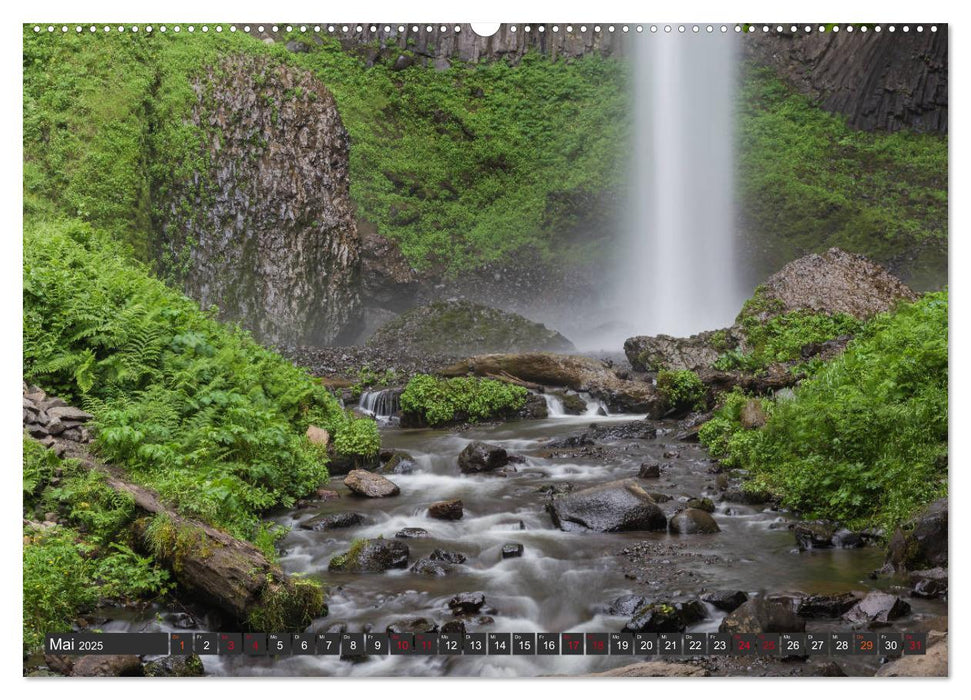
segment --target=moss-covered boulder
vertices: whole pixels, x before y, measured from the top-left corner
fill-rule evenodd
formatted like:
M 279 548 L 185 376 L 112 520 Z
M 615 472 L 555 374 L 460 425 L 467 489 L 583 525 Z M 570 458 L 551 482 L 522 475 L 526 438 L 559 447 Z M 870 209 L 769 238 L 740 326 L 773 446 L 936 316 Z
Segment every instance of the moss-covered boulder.
M 368 345 L 406 353 L 440 353 L 452 355 L 468 355 L 487 352 L 518 352 L 537 351 L 570 352 L 575 350 L 573 344 L 558 332 L 522 316 L 463 300 L 436 301 L 411 310 L 378 329 L 368 341 Z

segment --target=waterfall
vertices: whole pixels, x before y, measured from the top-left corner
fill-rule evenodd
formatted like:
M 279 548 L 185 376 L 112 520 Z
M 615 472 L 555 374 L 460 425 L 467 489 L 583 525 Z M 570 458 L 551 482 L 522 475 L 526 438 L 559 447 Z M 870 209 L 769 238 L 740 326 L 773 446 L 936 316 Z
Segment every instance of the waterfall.
M 400 401 L 401 389 L 385 389 L 377 391 L 364 391 L 360 397 L 358 409 L 363 414 L 374 418 L 380 422 L 388 423 L 400 413 Z
M 730 325 L 745 299 L 736 260 L 733 169 L 735 70 L 736 36 L 717 32 L 710 34 L 659 33 L 634 37 L 635 126 L 633 140 L 626 241 L 619 247 L 617 319 L 629 335 L 656 334 L 685 335 Z

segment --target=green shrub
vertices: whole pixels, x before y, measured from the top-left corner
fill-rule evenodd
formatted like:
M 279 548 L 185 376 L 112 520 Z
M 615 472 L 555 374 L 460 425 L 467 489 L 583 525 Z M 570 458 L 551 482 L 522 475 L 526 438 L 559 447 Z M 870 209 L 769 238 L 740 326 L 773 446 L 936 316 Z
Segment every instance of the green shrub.
M 46 448 L 25 433 L 23 437 L 23 496 L 25 507 L 33 505 L 42 488 L 49 482 L 60 461 L 54 452 Z
M 365 449 L 373 455 L 376 431 L 364 421 L 352 421 L 320 383 L 273 352 L 256 344 L 246 332 L 217 323 L 193 302 L 171 290 L 121 253 L 117 241 L 76 221 L 34 222 L 25 230 L 24 291 L 24 372 L 27 380 L 68 401 L 85 407 L 95 415 L 96 445 L 105 460 L 124 466 L 135 481 L 153 488 L 187 515 L 199 517 L 243 537 L 255 538 L 261 529 L 259 515 L 269 508 L 289 505 L 328 477 L 324 460 L 303 436 L 309 423 L 325 427 L 346 449 Z
M 142 556 L 123 544 L 112 543 L 107 554 L 95 562 L 93 577 L 100 587 L 100 592 L 102 596 L 129 601 L 133 600 L 151 598 L 166 593 L 171 587 L 169 573 L 154 562 L 153 558 Z
M 524 406 L 528 393 L 525 388 L 495 380 L 470 377 L 442 379 L 427 375 L 417 375 L 410 380 L 401 396 L 402 411 L 418 415 L 430 425 L 441 425 L 458 421 L 480 421 L 512 414 Z
M 681 411 L 700 410 L 704 407 L 705 387 L 696 373 L 690 370 L 660 370 L 657 375 L 656 384 L 657 390 L 670 411 Z
M 842 354 L 797 387 L 792 398 L 778 399 L 767 407 L 768 421 L 760 430 L 743 430 L 737 418 L 745 397 L 729 394 L 722 409 L 702 429 L 700 437 L 714 455 L 729 464 L 750 470 L 754 486 L 782 496 L 783 504 L 812 516 L 831 518 L 853 524 L 877 523 L 892 525 L 906 519 L 927 502 L 947 494 L 948 406 L 948 292 L 927 294 L 915 303 L 902 305 L 895 313 L 878 315 L 869 321 Z

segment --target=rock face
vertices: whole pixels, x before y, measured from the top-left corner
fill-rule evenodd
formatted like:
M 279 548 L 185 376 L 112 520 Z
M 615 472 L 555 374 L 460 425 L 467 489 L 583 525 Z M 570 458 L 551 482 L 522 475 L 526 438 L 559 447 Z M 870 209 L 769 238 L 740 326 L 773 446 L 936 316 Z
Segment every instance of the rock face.
M 808 255 L 791 262 L 769 278 L 757 291 L 753 301 L 751 315 L 761 321 L 786 312 L 801 310 L 830 314 L 842 313 L 861 319 L 866 319 L 878 313 L 889 311 L 900 301 L 912 301 L 917 298 L 914 292 L 886 269 L 863 256 L 849 253 L 838 248 L 831 248 L 826 253 Z
M 378 329 L 368 340 L 368 346 L 383 348 L 396 348 L 399 352 L 414 353 L 441 353 L 459 356 L 485 352 L 524 352 L 537 351 L 570 352 L 575 350 L 573 344 L 557 332 L 514 313 L 510 313 L 464 300 L 436 301 L 410 310 Z
M 394 319 L 399 314 L 414 305 L 420 282 L 418 274 L 409 264 L 401 251 L 397 241 L 381 236 L 374 224 L 358 218 L 357 227 L 360 238 L 360 269 L 361 299 L 363 306 L 363 321 L 358 338 L 359 342 L 367 339 L 379 328 Z
M 447 377 L 471 375 L 490 377 L 511 377 L 527 383 L 568 388 L 575 391 L 586 392 L 603 401 L 611 411 L 646 414 L 651 418 L 659 418 L 665 409 L 664 403 L 650 383 L 621 379 L 601 362 L 586 357 L 548 353 L 521 353 L 517 354 L 497 354 L 473 356 L 443 369 L 440 373 Z
M 370 539 L 362 541 L 345 553 L 332 558 L 329 563 L 328 570 L 333 571 L 360 573 L 376 573 L 395 568 L 406 568 L 409 555 L 409 549 L 407 545 L 399 540 Z
M 745 38 L 743 45 L 746 52 L 760 62 L 769 65 L 798 90 L 814 98 L 824 110 L 845 115 L 850 126 L 857 129 L 894 131 L 905 129 L 946 133 L 948 129 L 948 26 L 942 25 L 933 33 L 926 26 L 923 32 L 832 32 L 758 32 Z
M 463 473 L 477 473 L 493 471 L 507 465 L 510 461 L 507 451 L 503 448 L 478 441 L 474 441 L 467 445 L 458 456 L 458 466 Z
M 562 495 L 551 500 L 546 506 L 556 526 L 565 531 L 590 530 L 601 532 L 642 531 L 653 531 L 666 530 L 667 522 L 664 514 L 647 492 L 632 479 L 611 482 Z
M 209 69 L 192 84 L 197 97 L 189 120 L 204 133 L 200 163 L 195 171 L 160 187 L 157 223 L 161 236 L 159 259 L 171 261 L 166 272 L 180 277 L 184 290 L 204 307 L 216 304 L 224 318 L 238 321 L 264 342 L 326 345 L 354 335 L 359 321 L 359 244 L 348 187 L 348 136 L 331 95 L 315 76 L 264 56 L 234 55 Z
M 373 498 L 381 498 L 395 496 L 400 493 L 399 487 L 389 480 L 377 474 L 355 468 L 344 478 L 344 484 L 353 492 L 358 495 Z
M 704 510 L 693 508 L 688 508 L 674 515 L 671 519 L 669 526 L 672 534 L 710 534 L 720 532 L 720 528 L 710 514 Z
M 904 528 L 899 529 L 894 533 L 888 546 L 887 562 L 898 570 L 910 570 L 948 566 L 948 504 L 946 499 L 940 499 L 930 505 L 910 523 Z

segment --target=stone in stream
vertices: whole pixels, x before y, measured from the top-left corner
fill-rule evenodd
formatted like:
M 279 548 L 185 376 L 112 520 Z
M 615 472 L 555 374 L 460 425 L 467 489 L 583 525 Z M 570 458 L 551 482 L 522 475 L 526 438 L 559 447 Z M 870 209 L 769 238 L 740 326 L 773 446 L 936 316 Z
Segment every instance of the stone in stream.
M 439 626 L 435 622 L 423 617 L 397 620 L 388 625 L 386 631 L 389 633 L 402 633 L 406 634 L 427 633 L 434 633 L 439 631 Z
M 837 529 L 832 522 L 821 520 L 798 522 L 793 530 L 796 542 L 800 550 L 808 550 L 832 547 L 833 537 Z
M 638 475 L 639 478 L 646 479 L 654 479 L 660 477 L 660 464 L 652 461 L 653 462 L 645 462 L 640 465 L 640 469 Z
M 362 524 L 366 519 L 361 513 L 347 512 L 341 512 L 317 516 L 299 524 L 300 529 L 315 531 L 322 531 L 350 527 Z
M 460 620 L 449 620 L 441 625 L 440 632 L 445 633 L 459 633 L 464 634 L 466 631 L 466 626 L 464 621 Z
M 670 495 L 658 492 L 648 492 L 650 497 L 657 503 L 664 503 L 672 500 L 672 497 Z
M 639 440 L 654 440 L 657 436 L 657 426 L 652 422 L 646 419 L 619 424 L 592 424 L 589 431 L 584 434 L 594 441 Z
M 687 625 L 691 625 L 701 621 L 708 617 L 708 612 L 702 601 L 696 600 L 681 601 L 674 604 L 676 608 Z
M 723 619 L 719 627 L 719 632 L 733 634 L 743 633 L 776 632 L 804 632 L 806 625 L 805 620 L 796 615 L 789 600 L 760 597 L 751 598 Z
M 509 463 L 509 457 L 507 452 L 504 448 L 479 441 L 473 441 L 467 445 L 459 455 L 457 460 L 460 470 L 464 473 L 476 473 L 492 471 L 505 466 Z
M 336 571 L 360 573 L 370 573 L 381 572 L 395 568 L 406 568 L 410 551 L 406 544 L 398 540 L 370 539 L 355 542 L 347 552 L 331 559 L 327 568 L 331 571 Z
M 743 604 L 748 600 L 748 594 L 739 590 L 720 590 L 706 593 L 701 597 L 702 600 L 709 603 L 716 608 L 728 612 L 732 612 Z
M 501 559 L 517 558 L 522 557 L 524 552 L 524 545 L 517 543 L 507 543 L 502 546 L 501 555 Z
M 549 440 L 543 446 L 553 449 L 562 449 L 575 448 L 594 445 L 594 442 L 586 432 L 578 434 Z
M 452 566 L 447 563 L 426 558 L 422 558 L 415 562 L 409 570 L 415 573 L 432 576 L 445 576 L 451 574 L 453 570 Z
M 637 609 L 623 629 L 624 632 L 684 632 L 686 624 L 681 612 L 673 605 L 669 603 L 657 602 L 646 604 Z
M 203 677 L 205 673 L 201 658 L 197 655 L 193 654 L 188 656 L 169 656 L 145 663 L 143 667 L 144 675 L 148 677 Z
M 833 536 L 831 541 L 833 546 L 837 548 L 848 549 L 864 547 L 865 543 L 864 536 L 860 533 L 851 531 L 845 528 L 836 531 Z
M 429 517 L 442 520 L 458 520 L 462 519 L 464 513 L 463 508 L 463 503 L 461 499 L 453 499 L 434 503 L 428 507 L 428 513 Z
M 945 569 L 938 567 L 933 569 L 916 571 L 910 572 L 909 579 L 912 586 L 913 586 L 912 595 L 919 598 L 937 598 L 946 597 L 948 590 L 948 573 Z
M 317 499 L 323 501 L 327 501 L 336 500 L 340 498 L 340 494 L 336 491 L 329 489 L 324 488 L 320 487 L 315 491 L 315 495 Z
M 382 474 L 410 474 L 415 472 L 417 468 L 413 458 L 409 453 L 398 450 L 393 450 L 382 466 L 376 470 L 376 473 Z
M 640 485 L 633 478 L 606 483 L 553 498 L 546 507 L 552 518 L 554 525 L 565 531 L 591 530 L 601 532 L 642 531 L 661 531 L 667 529 L 667 522 L 663 512 Z
M 688 508 L 677 513 L 671 518 L 670 525 L 670 530 L 672 534 L 710 534 L 719 532 L 720 528 L 710 514 L 702 510 L 694 508 Z
M 887 550 L 887 563 L 892 565 L 898 571 L 927 569 L 937 567 L 946 567 L 948 563 L 948 504 L 946 499 L 941 499 L 932 503 L 913 520 L 903 527 L 896 530 L 890 540 Z
M 399 495 L 400 491 L 398 486 L 382 476 L 360 469 L 354 469 L 344 478 L 344 484 L 353 492 L 358 495 L 373 498 L 382 498 Z
M 611 602 L 607 609 L 607 614 L 621 616 L 632 616 L 636 610 L 649 602 L 648 599 L 642 596 L 633 594 L 628 594 L 617 598 Z
M 445 562 L 453 564 L 463 564 L 466 560 L 466 556 L 462 553 L 436 548 L 429 556 L 430 560 Z
M 852 592 L 846 592 L 835 594 L 816 594 L 807 596 L 800 601 L 797 607 L 797 614 L 803 617 L 812 618 L 836 618 L 841 616 L 851 609 L 861 600 L 860 596 Z
M 706 498 L 691 498 L 686 502 L 687 507 L 704 511 L 708 513 L 713 513 L 715 510 L 714 502 L 709 498 L 705 497 Z
M 904 616 L 910 612 L 911 606 L 906 602 L 891 594 L 878 591 L 871 591 L 860 601 L 842 616 L 845 620 L 855 623 L 885 624 Z
M 415 527 L 407 527 L 398 531 L 395 535 L 396 538 L 401 539 L 419 539 L 428 538 L 430 535 L 426 529 Z
M 485 599 L 484 594 L 477 592 L 475 593 L 462 593 L 452 597 L 448 602 L 448 606 L 453 614 L 457 616 L 462 615 L 472 615 L 478 613 L 485 603 Z

